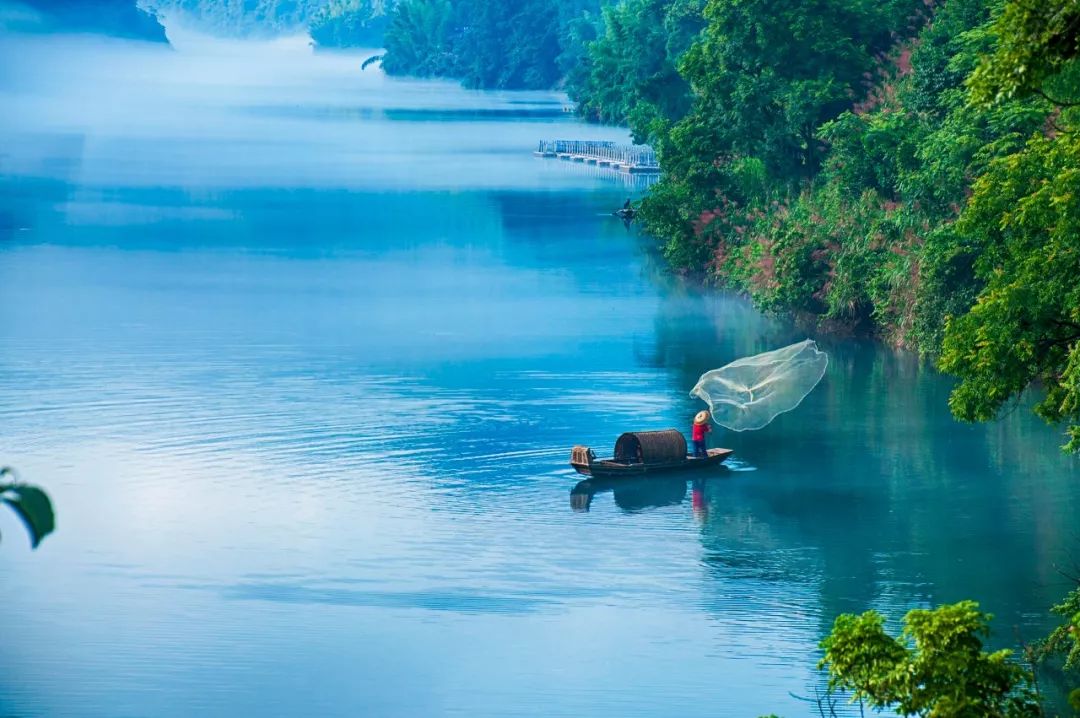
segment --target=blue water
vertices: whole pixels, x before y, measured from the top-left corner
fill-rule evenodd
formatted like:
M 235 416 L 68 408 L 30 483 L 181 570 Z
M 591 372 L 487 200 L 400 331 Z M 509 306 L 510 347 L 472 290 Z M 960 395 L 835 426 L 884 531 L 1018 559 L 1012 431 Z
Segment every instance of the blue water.
M 13 515 L 0 512 L 3 623 L 0 635 L 0 716 L 700 716 L 809 715 L 817 709 L 791 695 L 814 696 L 818 642 L 839 612 L 878 608 L 895 620 L 911 607 L 971 597 L 996 614 L 996 646 L 1046 631 L 1045 609 L 1069 587 L 1054 566 L 1067 564 L 1075 548 L 1080 466 L 1057 449 L 1063 438 L 1021 408 L 988 427 L 956 424 L 945 407 L 950 382 L 913 358 L 869 343 L 817 337 L 832 359 L 825 379 L 797 410 L 758 432 L 714 436 L 737 452 L 730 466 L 695 484 L 680 480 L 635 484 L 572 501 L 569 448 L 583 442 L 603 454 L 623 430 L 680 427 L 701 407 L 686 394 L 706 369 L 806 337 L 805 331 L 762 316 L 739 298 L 702 290 L 665 272 L 649 241 L 608 214 L 642 189 L 611 173 L 530 156 L 535 141 L 553 137 L 626 139 L 622 130 L 576 124 L 554 94 L 469 93 L 446 83 L 391 81 L 345 57 L 319 57 L 292 46 L 181 47 L 176 51 L 82 38 L 0 38 L 0 271 L 0 461 L 47 488 L 58 508 L 58 531 L 32 553 Z

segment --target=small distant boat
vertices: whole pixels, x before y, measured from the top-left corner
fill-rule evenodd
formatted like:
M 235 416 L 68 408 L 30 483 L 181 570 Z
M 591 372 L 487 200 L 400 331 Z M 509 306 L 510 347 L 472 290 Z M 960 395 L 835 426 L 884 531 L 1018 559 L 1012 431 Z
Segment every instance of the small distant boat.
M 613 212 L 614 215 L 622 219 L 627 220 L 633 220 L 636 216 L 636 210 L 631 207 L 625 207 L 617 210 Z
M 634 477 L 648 474 L 703 469 L 721 464 L 734 452 L 729 449 L 709 449 L 706 457 L 699 458 L 688 454 L 686 439 L 679 430 L 670 429 L 661 431 L 631 432 L 622 434 L 616 442 L 613 457 L 608 459 L 598 459 L 589 447 L 579 445 L 572 448 L 570 464 L 578 473 L 599 478 Z

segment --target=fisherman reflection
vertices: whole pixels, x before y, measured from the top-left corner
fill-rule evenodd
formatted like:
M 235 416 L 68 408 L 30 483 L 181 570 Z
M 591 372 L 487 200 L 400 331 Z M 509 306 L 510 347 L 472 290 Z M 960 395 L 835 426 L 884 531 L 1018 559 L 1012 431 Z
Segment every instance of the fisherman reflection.
M 705 481 L 699 478 L 693 480 L 691 489 L 692 509 L 695 517 L 703 524 L 707 518 L 708 512 L 708 506 L 705 496 Z

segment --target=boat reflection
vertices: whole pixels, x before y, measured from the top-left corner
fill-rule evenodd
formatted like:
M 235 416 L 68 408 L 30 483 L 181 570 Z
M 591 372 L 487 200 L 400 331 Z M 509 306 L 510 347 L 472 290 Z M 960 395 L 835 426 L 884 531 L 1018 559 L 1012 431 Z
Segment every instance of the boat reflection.
M 605 480 L 593 478 L 580 481 L 570 492 L 570 505 L 574 512 L 589 512 L 594 495 L 608 492 L 612 492 L 616 506 L 627 512 L 636 512 L 651 508 L 680 504 L 686 499 L 688 481 L 684 478 L 660 478 L 620 479 Z M 702 502 L 698 500 L 704 483 L 702 479 L 694 479 L 694 489 L 695 507 Z

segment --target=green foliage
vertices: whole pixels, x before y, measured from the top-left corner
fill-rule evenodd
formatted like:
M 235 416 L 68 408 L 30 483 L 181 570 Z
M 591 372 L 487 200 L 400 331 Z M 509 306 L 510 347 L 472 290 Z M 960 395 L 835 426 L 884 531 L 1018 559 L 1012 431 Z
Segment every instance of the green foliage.
M 1064 658 L 1064 669 L 1072 671 L 1080 670 L 1080 586 L 1070 591 L 1062 601 L 1051 609 L 1053 613 L 1063 618 L 1063 623 L 1053 630 L 1049 636 L 1038 646 L 1040 655 L 1044 658 L 1051 656 L 1060 656 Z M 1073 696 L 1070 695 L 1070 704 Z
M 385 39 L 386 54 L 382 65 L 389 74 L 459 78 L 467 87 L 513 89 L 548 89 L 558 84 L 583 51 L 589 33 L 579 21 L 584 12 L 598 7 L 598 0 L 401 0 L 392 11 Z
M 954 415 L 969 421 L 992 419 L 1005 404 L 1036 383 L 1046 391 L 1034 410 L 1048 422 L 1067 424 L 1066 451 L 1080 451 L 1080 240 L 1077 233 L 1080 228 L 1080 142 L 1077 110 L 1052 106 L 1046 98 L 1080 96 L 1075 67 L 1080 51 L 1076 34 L 1080 11 L 1074 3 L 1031 3 L 1027 0 L 1007 1 L 989 31 L 998 41 L 994 52 L 983 59 L 969 81 L 974 100 L 995 109 L 1022 102 L 1042 109 L 1048 120 L 1010 152 L 989 162 L 985 171 L 973 184 L 971 197 L 956 227 L 979 252 L 974 271 L 985 285 L 970 312 L 947 322 L 939 366 L 962 379 L 949 398 Z
M 445 72 L 452 61 L 452 49 L 450 43 L 450 26 L 452 18 L 452 8 L 450 0 L 411 0 L 397 5 L 391 16 L 384 43 L 389 49 L 383 60 L 383 69 L 392 74 L 411 74 L 423 77 L 439 75 Z
M 388 2 L 384 0 L 331 0 L 310 19 L 308 31 L 316 45 L 324 48 L 381 47 L 388 20 Z
M 1076 101 L 1078 87 L 1076 82 L 1077 58 L 1080 53 L 1080 7 L 1072 0 L 1011 0 L 1005 3 L 991 30 L 997 40 L 993 53 L 985 57 L 971 77 L 970 84 L 975 101 L 989 103 L 1024 95 L 1034 92 L 1063 99 L 1062 104 Z M 1064 94 L 1057 94 L 1056 90 L 1065 90 Z
M 855 214 L 882 214 L 874 208 L 890 197 L 865 196 L 867 189 L 893 183 L 897 169 L 879 158 L 897 146 L 912 154 L 904 137 L 909 125 L 902 117 L 883 117 L 871 124 L 856 116 L 840 117 L 880 65 L 880 57 L 892 41 L 891 29 L 904 24 L 915 3 L 898 0 L 888 3 L 820 0 L 816 3 L 712 0 L 705 6 L 706 29 L 679 61 L 678 71 L 691 87 L 693 102 L 685 116 L 655 121 L 649 126 L 666 174 L 642 206 L 646 227 L 664 241 L 666 255 L 682 267 L 711 269 L 718 280 L 748 292 L 766 307 L 849 317 L 858 324 L 874 313 L 873 301 L 861 285 L 870 256 L 851 251 L 830 263 L 831 249 L 841 246 L 829 229 L 852 238 L 860 228 L 850 221 Z M 830 166 L 834 180 L 819 195 L 811 184 L 828 162 L 827 141 L 837 149 Z M 855 246 L 869 247 L 872 256 L 882 252 L 875 229 L 858 238 Z M 845 282 L 845 271 L 856 272 L 858 282 Z M 900 270 L 889 268 L 890 281 Z
M 710 0 L 705 11 L 707 26 L 702 37 L 684 56 L 678 69 L 694 90 L 695 102 L 691 113 L 677 124 L 667 145 L 669 155 L 683 151 L 678 130 L 685 130 L 692 140 L 691 149 L 706 151 L 694 158 L 700 162 L 722 162 L 733 156 L 752 156 L 763 160 L 772 178 L 785 181 L 811 175 L 819 166 L 823 148 L 817 136 L 818 127 L 851 105 L 851 97 L 874 66 L 874 56 L 891 45 L 890 28 L 896 28 L 898 18 L 912 12 L 914 3 L 901 0 L 886 3 L 855 0 L 816 0 L 812 2 L 762 0 Z
M 639 215 L 655 235 L 666 239 L 664 250 L 665 257 L 675 268 L 687 270 L 704 268 L 709 261 L 714 249 L 709 237 L 703 235 L 695 225 L 696 217 L 692 209 L 701 202 L 690 185 L 676 183 L 658 183 L 641 203 Z
M 603 9 L 601 34 L 587 46 L 583 69 L 567 82 L 567 91 L 577 103 L 579 113 L 588 118 L 608 123 L 630 123 L 636 137 L 643 141 L 649 138 L 652 125 L 658 118 L 674 120 L 686 114 L 690 107 L 689 86 L 676 69 L 678 61 L 704 27 L 703 0 L 624 0 Z
M 987 636 L 990 616 L 978 610 L 977 603 L 965 601 L 928 610 L 918 608 L 906 614 L 901 635 L 895 638 L 885 633 L 883 616 L 873 611 L 838 617 L 830 634 L 821 644 L 825 654 L 820 666 L 828 669 L 830 688 L 851 691 L 854 700 L 861 699 L 874 709 L 890 709 L 904 716 L 932 716 L 936 718 L 1034 717 L 1042 715 L 1031 674 L 1010 660 L 1010 651 L 985 652 L 981 637 Z
M 469 87 L 541 89 L 550 88 L 558 82 L 560 75 L 556 59 L 560 52 L 558 14 L 555 4 L 549 0 L 526 0 L 493 3 L 487 0 L 457 0 L 458 60 L 463 82 Z
M 30 536 L 32 548 L 36 548 L 42 539 L 55 529 L 55 516 L 49 496 L 39 487 L 4 480 L 6 476 L 14 478 L 14 471 L 8 467 L 0 467 L 0 503 L 8 505 L 24 523 Z
M 1068 450 L 1080 450 L 1080 211 L 1080 141 L 1074 133 L 1055 138 L 1035 134 L 1021 151 L 996 161 L 975 184 L 973 196 L 958 226 L 969 236 L 983 242 L 976 270 L 987 284 L 968 314 L 954 318 L 947 324 L 940 366 L 961 378 L 949 401 L 955 415 L 968 421 L 992 419 L 1004 404 L 1037 381 L 1047 391 L 1035 411 L 1049 422 L 1070 422 Z
M 1072 449 L 1080 448 L 1080 322 L 1077 300 L 1075 153 L 1072 108 L 1057 108 L 1038 95 L 1072 98 L 1071 22 L 1042 12 L 1072 17 L 1073 5 L 1002 4 L 994 15 L 989 0 L 947 0 L 926 17 L 920 3 L 823 0 L 813 3 L 709 0 L 702 37 L 679 59 L 678 70 L 691 87 L 692 105 L 682 118 L 653 113 L 649 126 L 666 174 L 642 204 L 641 216 L 676 269 L 708 271 L 715 281 L 745 292 L 766 309 L 811 315 L 826 323 L 870 331 L 890 341 L 942 356 L 941 367 L 961 377 L 951 405 L 965 419 L 987 419 L 1034 381 L 1048 390 L 1037 411 L 1048 420 L 1068 422 Z M 1042 70 L 1003 87 L 1001 64 L 1027 58 L 1035 40 L 1042 43 Z

